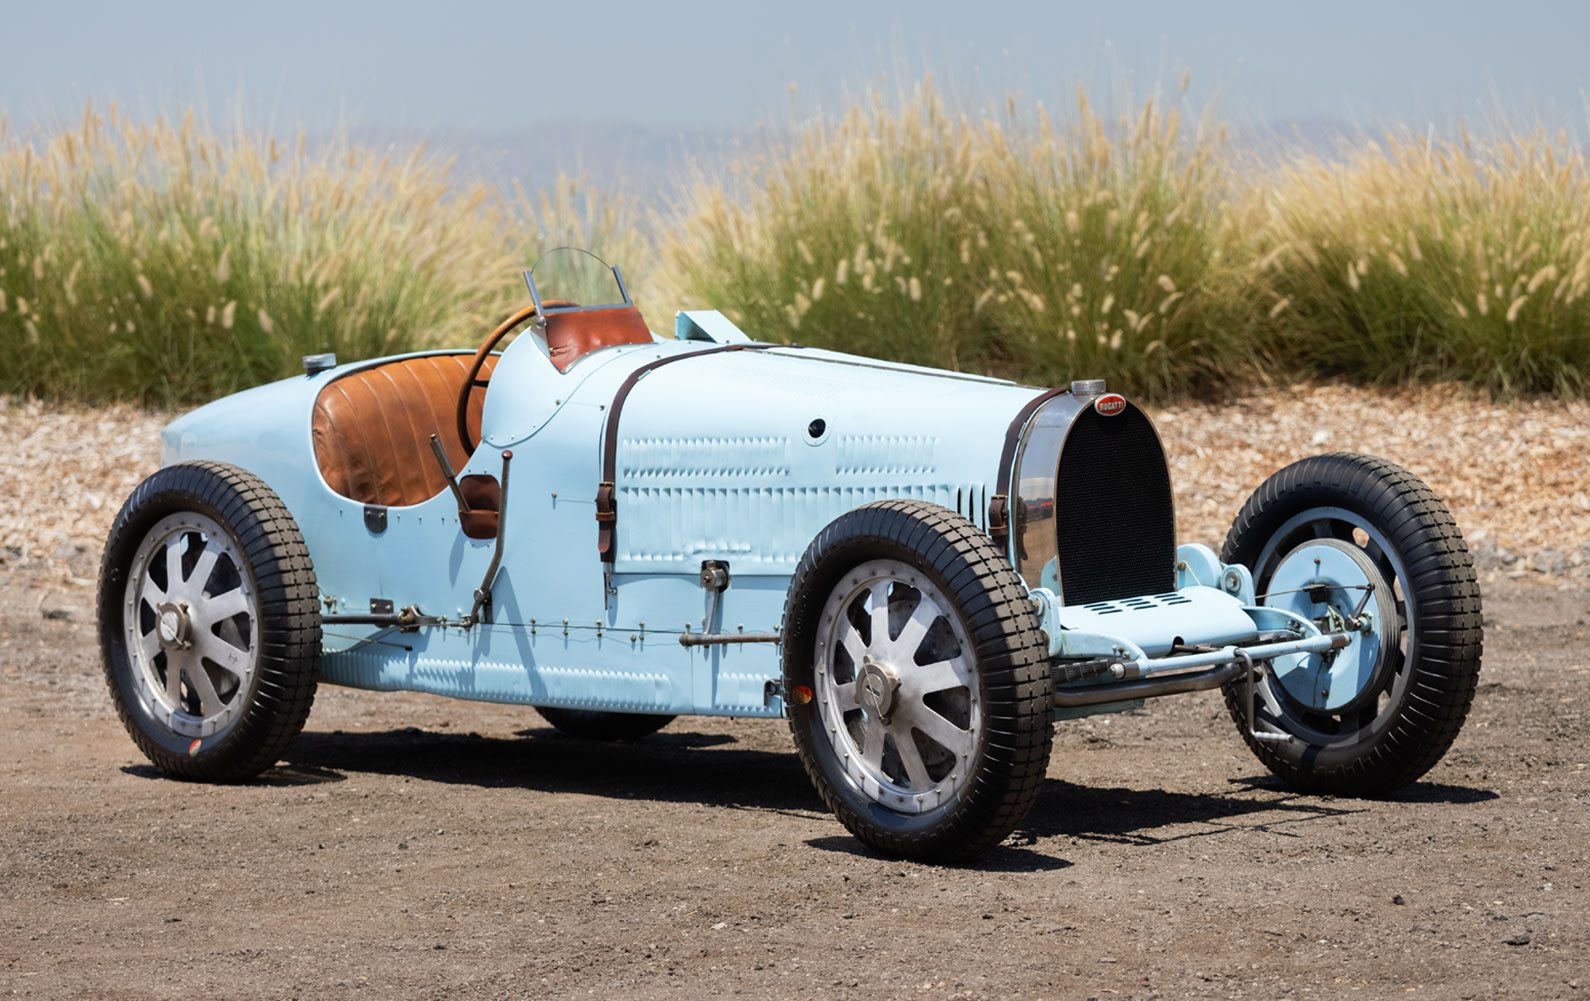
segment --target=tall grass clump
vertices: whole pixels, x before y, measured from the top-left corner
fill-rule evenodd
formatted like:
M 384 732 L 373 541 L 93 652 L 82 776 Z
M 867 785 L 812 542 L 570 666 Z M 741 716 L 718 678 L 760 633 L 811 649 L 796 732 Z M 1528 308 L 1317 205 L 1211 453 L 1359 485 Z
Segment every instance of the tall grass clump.
M 1011 102 L 973 114 L 949 107 L 929 79 L 893 100 L 874 96 L 768 137 L 763 153 L 684 187 L 663 226 L 642 227 L 634 202 L 567 180 L 536 194 L 453 180 L 450 163 L 419 148 L 391 151 L 217 133 L 195 120 L 139 122 L 88 107 L 78 125 L 14 138 L 0 115 L 0 393 L 93 401 L 196 402 L 298 371 L 300 355 L 335 350 L 343 360 L 419 348 L 470 345 L 526 297 L 518 272 L 552 246 L 579 245 L 623 266 L 638 303 L 665 329 L 665 306 L 720 307 L 758 340 L 795 342 L 1051 385 L 1097 376 L 1141 397 L 1166 398 L 1312 375 L 1405 386 L 1455 379 L 1500 397 L 1540 392 L 1581 397 L 1590 387 L 1590 166 L 1565 137 L 1501 132 L 1495 139 L 1395 137 L 1264 166 L 1240 160 L 1211 120 L 1190 122 L 1156 97 L 1115 118 L 1096 113 L 1083 92 L 1064 117 Z
M 805 343 L 920 364 L 986 368 L 994 354 L 992 318 L 981 315 L 963 248 L 974 246 L 979 222 L 986 213 L 985 152 L 973 146 L 968 123 L 947 117 L 935 94 L 924 88 L 898 112 L 878 102 L 853 105 L 841 121 L 812 118 L 788 140 L 773 138 L 761 156 L 732 165 L 727 182 L 701 178 L 687 193 L 662 248 L 663 270 L 683 301 L 722 309 L 756 338 Z
M 951 114 L 929 80 L 893 106 L 880 99 L 856 104 L 838 121 L 817 117 L 760 157 L 740 164 L 737 183 L 698 182 L 688 193 L 660 253 L 680 300 L 722 308 L 756 337 L 845 349 L 876 356 L 1055 383 L 1079 376 L 1104 376 L 1151 397 L 1185 391 L 1231 373 L 1241 352 L 1227 328 L 1210 321 L 1221 264 L 1219 208 L 1224 186 L 1214 133 L 1198 129 L 1188 138 L 1176 113 L 1163 114 L 1151 100 L 1127 121 L 1104 123 L 1080 94 L 1075 118 L 1061 125 L 1041 111 L 1025 119 L 1010 101 L 1002 117 Z
M 1465 135 L 1456 142 L 1397 136 L 1350 151 L 1339 162 L 1313 157 L 1297 160 L 1248 186 L 1250 244 L 1242 252 L 1249 263 L 1247 335 L 1287 373 L 1338 376 L 1371 383 L 1412 385 L 1453 379 L 1502 397 L 1545 391 L 1579 397 L 1590 378 L 1590 175 L 1582 150 L 1538 133 L 1480 141 Z
M 600 247 L 637 239 L 617 205 L 567 183 L 537 199 L 449 181 L 449 164 L 416 149 L 389 155 L 340 143 L 311 154 L 302 135 L 294 148 L 242 135 L 218 135 L 197 123 L 191 110 L 179 124 L 137 122 L 87 107 L 80 126 L 33 141 L 8 140 L 0 123 L 0 392 L 82 400 L 135 399 L 163 405 L 198 401 L 294 372 L 302 354 L 334 350 L 344 359 L 446 344 L 471 344 L 524 296 L 518 272 L 543 249 L 567 241 Z
M 1031 130 L 1010 112 L 1016 127 L 1003 133 L 990 123 L 983 127 L 999 168 L 990 172 L 986 231 L 1004 236 L 990 246 L 981 295 L 993 310 L 1004 344 L 1027 378 L 1056 385 L 1077 376 L 1103 375 L 1144 396 L 1157 397 L 1211 389 L 1245 372 L 1251 360 L 1236 322 L 1241 315 L 1230 300 L 1231 278 L 1222 218 L 1231 180 L 1222 157 L 1222 131 L 1206 122 L 1184 127 L 1180 114 L 1150 98 L 1131 116 L 1109 124 L 1094 113 L 1080 87 L 1074 119 L 1062 126 L 1040 108 Z

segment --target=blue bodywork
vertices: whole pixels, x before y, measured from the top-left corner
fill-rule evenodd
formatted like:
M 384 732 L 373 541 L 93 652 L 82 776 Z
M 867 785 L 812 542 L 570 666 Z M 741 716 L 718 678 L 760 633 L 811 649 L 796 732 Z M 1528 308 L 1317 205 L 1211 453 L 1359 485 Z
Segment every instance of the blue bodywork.
M 823 527 L 856 506 L 887 498 L 917 498 L 960 512 L 986 530 L 1006 432 L 1041 391 L 1006 381 L 942 372 L 796 346 L 713 352 L 750 339 L 717 312 L 680 313 L 674 338 L 597 350 L 560 373 L 536 336 L 520 336 L 500 355 L 485 399 L 479 447 L 459 474 L 499 475 L 505 450 L 514 453 L 503 515 L 503 560 L 491 588 L 490 622 L 468 622 L 475 594 L 492 562 L 495 542 L 465 537 L 453 497 L 446 490 L 420 504 L 387 509 L 384 531 L 367 527 L 364 505 L 333 492 L 315 462 L 310 420 L 317 396 L 331 381 L 379 362 L 347 365 L 240 393 L 184 415 L 163 432 L 162 463 L 212 458 L 249 470 L 271 486 L 290 510 L 308 544 L 326 613 L 363 612 L 380 600 L 449 622 L 408 632 L 380 626 L 326 625 L 322 681 L 367 689 L 421 691 L 475 700 L 663 714 L 781 715 L 780 662 L 777 643 L 682 645 L 682 633 L 777 633 L 792 573 L 806 548 Z M 1221 651 L 1271 630 L 1289 631 L 1300 661 L 1323 639 L 1312 621 L 1255 606 L 1252 582 L 1245 569 L 1224 567 L 1204 546 L 1181 547 L 1174 592 L 1065 608 L 1050 578 L 1029 581 L 1055 659 L 1115 658 L 1127 678 L 1200 666 L 1172 649 L 1203 644 Z M 624 405 L 617 441 L 615 553 L 610 564 L 598 556 L 596 510 L 604 437 L 615 395 L 636 370 L 670 356 L 710 351 L 701 358 L 657 368 L 636 382 Z M 733 581 L 719 597 L 704 589 L 699 574 L 708 560 L 725 563 Z

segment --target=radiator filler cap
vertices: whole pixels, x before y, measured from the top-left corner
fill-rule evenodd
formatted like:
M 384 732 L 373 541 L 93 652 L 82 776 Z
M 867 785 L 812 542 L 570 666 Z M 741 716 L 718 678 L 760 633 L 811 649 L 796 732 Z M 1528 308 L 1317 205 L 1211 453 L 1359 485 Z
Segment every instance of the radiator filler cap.
M 1071 394 L 1080 402 L 1088 403 L 1106 393 L 1106 381 L 1102 379 L 1090 379 L 1088 380 L 1076 380 L 1070 383 Z

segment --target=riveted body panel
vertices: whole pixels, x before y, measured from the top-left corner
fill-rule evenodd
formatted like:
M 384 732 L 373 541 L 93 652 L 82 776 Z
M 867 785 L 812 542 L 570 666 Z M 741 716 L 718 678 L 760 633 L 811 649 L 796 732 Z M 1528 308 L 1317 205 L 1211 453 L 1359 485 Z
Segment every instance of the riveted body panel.
M 736 574 L 789 575 L 815 533 L 845 511 L 873 501 L 898 497 L 922 499 L 953 509 L 998 477 L 997 436 L 1035 391 L 1005 383 L 873 365 L 864 368 L 835 353 L 800 349 L 728 353 L 658 369 L 636 385 L 623 410 L 618 432 L 616 572 L 694 572 L 703 559 L 729 560 Z
M 777 644 L 683 647 L 677 637 L 684 632 L 777 632 L 789 577 L 810 539 L 838 514 L 871 501 L 896 497 L 924 498 L 986 523 L 987 486 L 997 477 L 999 435 L 1036 390 L 1001 381 L 942 373 L 810 349 L 780 348 L 685 358 L 714 346 L 711 341 L 670 341 L 600 350 L 559 373 L 535 338 L 524 335 L 502 352 L 482 415 L 481 444 L 458 475 L 499 475 L 505 449 L 515 454 L 504 514 L 504 556 L 493 587 L 490 623 L 401 634 L 379 626 L 327 625 L 322 676 L 329 682 L 383 690 L 413 690 L 491 701 L 674 713 L 778 714 L 781 704 L 766 693 L 779 672 Z M 386 512 L 384 531 L 368 528 L 362 505 L 334 493 L 316 472 L 309 435 L 310 412 L 319 389 L 359 364 L 251 390 L 185 415 L 165 431 L 165 462 L 215 458 L 250 469 L 271 484 L 301 523 L 328 613 L 367 611 L 373 598 L 454 620 L 466 614 L 492 556 L 493 541 L 464 537 L 450 493 Z M 617 435 L 617 556 L 608 575 L 597 557 L 596 500 L 604 435 Z M 712 610 L 697 577 L 702 562 L 710 559 L 728 563 L 733 581 Z M 609 428 L 615 394 L 637 369 L 676 357 L 636 382 L 615 428 Z
M 318 392 L 341 375 L 392 360 L 343 366 L 238 394 L 181 417 L 164 431 L 163 462 L 216 458 L 252 471 L 272 486 L 295 515 L 310 549 L 327 615 L 322 673 L 326 681 L 363 688 L 422 691 L 470 699 L 636 712 L 777 715 L 778 644 L 733 642 L 740 633 L 769 637 L 780 631 L 790 577 L 812 539 L 842 513 L 874 501 L 909 497 L 953 509 L 987 531 L 992 511 L 1016 509 L 1007 555 L 1029 578 L 1057 659 L 1111 649 L 1158 655 L 1181 643 L 1235 643 L 1258 631 L 1232 606 L 1201 623 L 1163 593 L 1128 615 L 1056 601 L 1054 543 L 1037 535 L 1057 512 L 1054 470 L 1090 405 L 1062 394 L 1034 411 L 1041 390 L 992 379 L 887 363 L 829 351 L 750 343 L 720 315 L 701 313 L 680 322 L 692 338 L 604 348 L 559 371 L 539 337 L 523 335 L 500 354 L 483 407 L 480 444 L 458 475 L 501 476 L 509 452 L 513 471 L 501 514 L 503 553 L 479 621 L 470 620 L 497 542 L 464 536 L 454 498 L 445 490 L 417 504 L 371 512 L 330 489 L 314 463 L 309 419 Z M 376 608 L 411 608 L 451 624 L 412 632 L 335 621 Z M 611 560 L 598 552 L 604 448 L 613 455 L 610 491 Z M 719 594 L 702 587 L 701 570 L 708 563 L 724 567 L 729 583 Z M 1024 437 L 1012 469 L 1002 469 L 1001 444 L 1017 433 Z M 730 635 L 730 642 L 689 647 L 678 640 L 684 633 Z M 1164 477 L 1162 456 L 1150 464 L 1149 477 Z M 994 496 L 1003 481 L 1018 497 Z M 1159 455 L 1151 427 L 1144 448 Z

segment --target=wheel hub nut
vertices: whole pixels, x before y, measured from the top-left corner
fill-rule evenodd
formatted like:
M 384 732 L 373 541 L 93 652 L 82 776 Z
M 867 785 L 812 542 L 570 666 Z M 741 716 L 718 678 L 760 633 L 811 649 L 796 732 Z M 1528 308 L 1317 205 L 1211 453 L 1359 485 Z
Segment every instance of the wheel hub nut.
M 855 683 L 855 697 L 858 704 L 864 709 L 875 713 L 880 720 L 887 720 L 892 710 L 900 681 L 886 668 L 868 656 L 863 661 Z
M 161 646 L 166 649 L 186 649 L 190 647 L 191 621 L 185 603 L 165 602 L 157 606 L 157 630 Z

